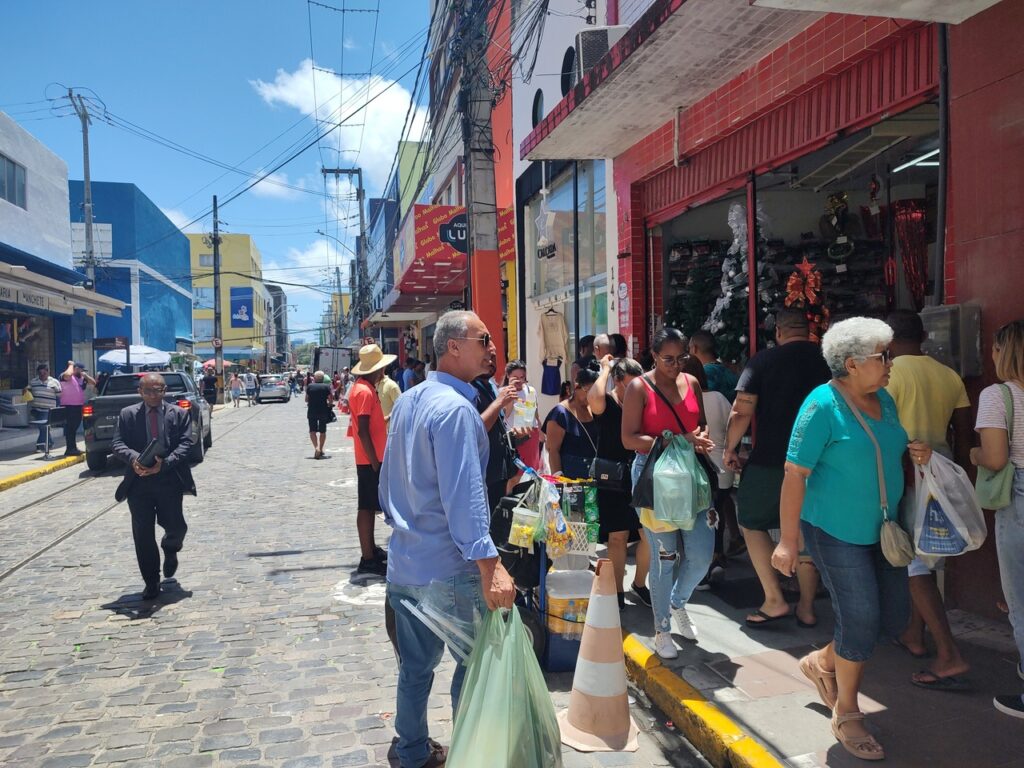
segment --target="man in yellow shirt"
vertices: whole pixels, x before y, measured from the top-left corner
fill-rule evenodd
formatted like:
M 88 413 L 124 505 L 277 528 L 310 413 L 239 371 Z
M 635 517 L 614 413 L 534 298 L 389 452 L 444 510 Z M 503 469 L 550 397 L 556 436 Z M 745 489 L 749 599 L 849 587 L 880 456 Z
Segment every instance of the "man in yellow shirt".
M 970 404 L 963 381 L 955 371 L 923 353 L 921 346 L 927 336 L 919 315 L 909 310 L 892 312 L 887 319 L 895 334 L 890 346 L 893 362 L 887 389 L 895 401 L 901 423 L 911 440 L 924 440 L 935 450 L 966 468 L 970 467 L 969 454 L 972 428 Z M 968 684 L 960 677 L 971 668 L 961 654 L 952 636 L 934 570 L 918 556 L 908 568 L 913 611 L 910 623 L 898 642 L 917 659 L 927 657 L 923 628 L 928 627 L 936 643 L 936 657 L 928 669 L 914 674 L 910 680 L 917 686 L 939 690 L 963 690 Z M 903 498 L 912 504 L 913 494 L 909 489 Z M 948 439 L 951 430 L 953 435 L 952 448 Z
M 397 366 L 397 362 L 392 364 L 387 370 L 376 386 L 386 425 L 390 431 L 390 415 L 396 401 L 401 394 L 401 389 L 391 376 L 391 372 Z

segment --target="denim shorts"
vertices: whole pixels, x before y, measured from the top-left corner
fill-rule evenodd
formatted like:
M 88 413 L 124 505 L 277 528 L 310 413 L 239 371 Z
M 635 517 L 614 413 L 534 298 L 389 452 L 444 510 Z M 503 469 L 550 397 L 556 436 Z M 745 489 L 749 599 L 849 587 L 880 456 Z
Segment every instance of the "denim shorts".
M 890 565 L 883 555 L 879 544 L 861 545 L 844 542 L 805 521 L 800 522 L 805 544 L 830 594 L 835 617 L 833 640 L 836 654 L 849 661 L 860 662 L 869 660 L 879 639 L 895 638 L 906 628 L 910 614 L 910 602 L 907 567 L 896 568 Z

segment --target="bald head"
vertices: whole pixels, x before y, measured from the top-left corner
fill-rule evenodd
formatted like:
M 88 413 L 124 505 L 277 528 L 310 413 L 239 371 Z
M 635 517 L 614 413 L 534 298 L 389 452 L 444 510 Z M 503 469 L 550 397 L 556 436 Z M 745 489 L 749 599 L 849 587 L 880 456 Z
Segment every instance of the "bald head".
M 165 382 L 164 378 L 160 373 L 150 372 L 142 376 L 139 383 L 140 388 L 149 386 L 154 387 L 165 387 Z

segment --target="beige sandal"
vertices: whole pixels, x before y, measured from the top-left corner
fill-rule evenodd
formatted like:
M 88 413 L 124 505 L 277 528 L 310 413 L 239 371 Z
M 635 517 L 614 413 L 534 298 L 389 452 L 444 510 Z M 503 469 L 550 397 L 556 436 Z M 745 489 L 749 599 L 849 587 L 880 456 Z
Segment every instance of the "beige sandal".
M 822 703 L 830 709 L 833 709 L 836 703 L 838 693 L 835 672 L 826 672 L 817 661 L 817 652 L 813 651 L 799 660 L 799 670 L 815 685 Z
M 865 719 L 864 713 L 858 711 L 842 714 L 834 711 L 831 723 L 831 728 L 835 737 L 850 754 L 860 759 L 870 761 L 879 761 L 885 758 L 884 750 L 872 735 L 858 736 L 844 736 L 841 731 L 841 727 L 847 722 Z

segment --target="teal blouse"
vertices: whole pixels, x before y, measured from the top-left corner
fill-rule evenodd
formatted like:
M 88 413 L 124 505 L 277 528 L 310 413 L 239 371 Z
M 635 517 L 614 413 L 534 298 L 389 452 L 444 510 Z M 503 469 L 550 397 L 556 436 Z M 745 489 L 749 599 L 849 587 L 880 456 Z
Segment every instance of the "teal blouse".
M 871 545 L 879 542 L 882 519 L 874 446 L 839 392 L 827 383 L 814 389 L 805 400 L 796 418 L 787 453 L 787 461 L 811 470 L 807 483 L 801 518 L 836 538 L 852 544 Z M 878 421 L 861 412 L 881 446 L 891 520 L 898 519 L 898 505 L 904 490 L 902 460 L 909 438 L 899 421 L 894 400 L 883 388 L 876 392 L 881 404 L 882 418 Z

